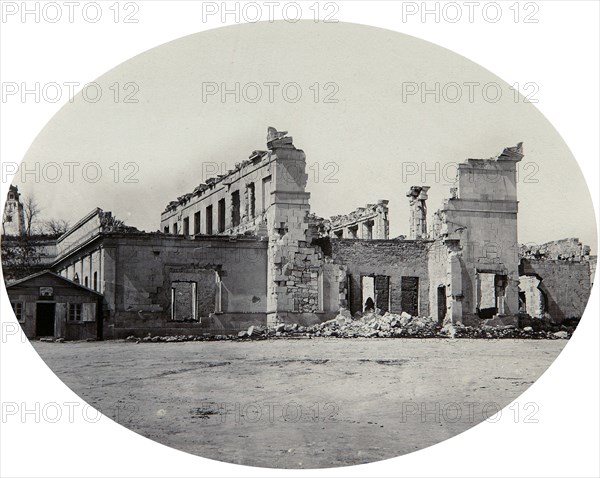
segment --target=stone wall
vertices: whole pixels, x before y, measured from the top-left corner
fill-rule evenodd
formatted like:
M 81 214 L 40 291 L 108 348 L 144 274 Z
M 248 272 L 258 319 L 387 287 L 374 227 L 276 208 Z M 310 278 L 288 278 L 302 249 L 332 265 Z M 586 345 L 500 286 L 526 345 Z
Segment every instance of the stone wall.
M 586 260 L 581 262 L 550 260 L 522 259 L 520 266 L 520 275 L 533 275 L 542 280 L 537 287 L 544 293 L 547 301 L 547 313 L 552 321 L 559 322 L 566 319 L 582 318 L 590 294 L 590 273 L 589 264 Z
M 519 252 L 520 256 L 525 258 L 534 259 L 567 260 L 574 261 L 581 261 L 588 257 L 591 249 L 581 243 L 578 238 L 566 238 L 560 240 L 552 241 L 542 244 L 526 244 L 520 245 Z
M 395 313 L 402 313 L 402 277 L 418 277 L 418 315 L 425 316 L 430 314 L 428 255 L 432 241 L 420 240 L 416 241 L 406 240 L 366 240 L 330 239 L 331 258 L 333 263 L 344 268 L 348 276 L 350 308 L 352 313 L 363 310 L 363 304 L 361 277 L 373 275 L 389 277 L 389 311 Z
M 453 240 L 441 240 L 437 239 L 429 249 L 428 270 L 430 281 L 430 316 L 440 324 L 463 322 L 462 310 L 464 294 L 463 289 L 463 280 L 469 276 L 464 272 L 465 266 L 460 249 L 460 242 Z
M 157 233 L 138 233 L 120 234 L 99 235 L 96 242 L 88 246 L 93 250 L 97 248 L 101 250 L 101 272 L 105 310 L 105 337 L 110 338 L 122 338 L 132 334 L 201 333 L 205 332 L 232 333 L 244 329 L 250 324 L 266 324 L 267 242 L 257 238 L 247 237 L 201 236 L 194 239 Z M 172 321 L 172 294 L 173 282 L 196 282 L 198 298 L 197 308 L 198 314 L 197 321 Z M 57 268 L 64 274 L 73 269 L 90 251 L 83 249 L 79 253 L 62 259 Z M 206 303 L 211 287 L 214 291 L 213 315 Z

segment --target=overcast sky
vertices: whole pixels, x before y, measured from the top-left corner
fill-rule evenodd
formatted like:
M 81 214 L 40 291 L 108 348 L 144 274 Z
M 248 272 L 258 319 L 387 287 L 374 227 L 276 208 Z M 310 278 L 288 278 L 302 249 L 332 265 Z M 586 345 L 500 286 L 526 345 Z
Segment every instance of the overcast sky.
M 111 212 L 133 226 L 150 231 L 157 230 L 165 204 L 205 181 L 202 174 L 221 164 L 226 169 L 247 158 L 254 149 L 264 149 L 267 126 L 289 131 L 297 147 L 306 151 L 312 211 L 324 217 L 347 212 L 380 199 L 390 199 L 390 237 L 408 233 L 408 199 L 405 195 L 411 185 L 430 184 L 429 215 L 440 206 L 443 198 L 448 196 L 455 170 L 452 165 L 469 158 L 488 158 L 523 140 L 525 157 L 520 164 L 519 193 L 519 241 L 540 243 L 566 237 L 578 237 L 596 251 L 596 223 L 589 192 L 577 163 L 560 136 L 532 104 L 527 104 L 496 76 L 459 55 L 419 39 L 377 28 L 347 24 L 302 23 L 261 23 L 227 27 L 179 39 L 146 52 L 113 69 L 97 80 L 104 94 L 98 102 L 85 101 L 81 96 L 61 109 L 34 141 L 24 160 L 27 164 L 55 162 L 62 165 L 63 177 L 57 183 L 14 180 L 24 194 L 34 194 L 43 207 L 43 216 L 68 219 L 73 223 L 96 206 Z M 452 82 L 460 85 L 463 97 L 454 103 L 428 94 L 423 102 L 419 93 L 402 98 L 411 86 L 433 88 L 438 81 L 441 89 Z M 225 84 L 232 90 L 237 82 L 251 101 L 258 91 L 247 83 L 261 84 L 262 98 L 254 103 L 230 94 L 222 102 L 220 94 L 202 98 L 208 83 Z M 75 167 L 74 182 L 68 181 L 68 162 L 100 164 L 103 176 L 97 183 L 82 180 L 82 166 Z M 296 82 L 303 94 L 298 102 L 285 101 L 282 86 Z M 445 88 L 446 99 L 456 99 L 457 89 L 450 85 Z M 501 100 L 491 102 L 496 93 L 494 83 L 501 85 Z M 272 103 L 269 99 L 269 82 L 277 82 Z M 125 94 L 134 92 L 137 103 L 125 103 Z M 288 101 L 295 97 L 296 87 L 287 86 Z M 120 96 L 115 103 L 114 84 L 119 83 Z M 129 172 L 138 183 L 124 182 Z M 56 169 L 47 168 L 46 174 L 51 180 Z M 469 82 L 479 83 L 472 86 L 473 98 L 469 99 Z M 488 84 L 487 102 L 481 88 Z M 91 178 L 96 168 L 86 169 Z M 115 184 L 115 170 L 121 171 Z

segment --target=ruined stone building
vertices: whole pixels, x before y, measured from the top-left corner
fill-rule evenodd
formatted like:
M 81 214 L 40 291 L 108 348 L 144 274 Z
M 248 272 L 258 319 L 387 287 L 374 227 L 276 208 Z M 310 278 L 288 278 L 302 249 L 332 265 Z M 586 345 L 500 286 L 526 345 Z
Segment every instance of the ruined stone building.
M 4 209 L 2 224 L 2 236 L 17 236 L 23 234 L 25 231 L 25 216 L 23 203 L 21 201 L 19 192 L 17 186 L 10 185 Z
M 122 338 L 132 335 L 159 334 L 234 333 L 256 324 L 295 323 L 307 325 L 331 319 L 344 307 L 354 314 L 370 309 L 434 317 L 441 324 L 448 322 L 516 324 L 519 314 L 555 320 L 581 317 L 590 291 L 589 249 L 569 254 L 569 260 L 554 257 L 524 258 L 518 246 L 516 165 L 523 157 L 522 145 L 507 149 L 492 159 L 469 159 L 458 167 L 457 186 L 427 225 L 427 185 L 413 185 L 402 199 L 410 209 L 409 236 L 389 239 L 388 200 L 380 200 L 345 215 L 322 219 L 310 211 L 310 194 L 307 190 L 306 156 L 286 133 L 269 128 L 265 150 L 257 150 L 226 174 L 211 179 L 169 203 L 161 215 L 159 232 L 148 233 L 129 227 L 115 226 L 110 213 L 95 208 L 56 241 L 56 254 L 51 269 L 81 291 L 93 291 L 102 295 L 101 327 L 88 326 L 87 331 L 102 330 L 104 338 Z M 577 294 L 564 291 L 565 281 L 571 283 Z M 33 284 L 38 288 L 43 275 Z M 31 306 L 24 313 L 35 314 Z M 28 328 L 30 336 L 40 335 Z

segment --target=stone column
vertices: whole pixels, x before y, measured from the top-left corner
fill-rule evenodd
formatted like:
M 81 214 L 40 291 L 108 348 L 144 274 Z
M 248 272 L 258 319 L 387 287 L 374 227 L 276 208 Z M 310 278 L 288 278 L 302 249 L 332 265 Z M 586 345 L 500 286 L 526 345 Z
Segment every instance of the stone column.
M 377 216 L 374 220 L 374 224 L 372 234 L 372 239 L 389 239 L 389 227 L 388 212 L 388 208 L 389 200 L 378 200 L 376 207 Z
M 425 239 L 428 237 L 427 230 L 427 213 L 426 200 L 428 199 L 427 192 L 430 188 L 429 186 L 412 186 L 406 195 L 409 199 L 410 209 L 410 231 L 409 238 L 413 240 L 418 239 Z

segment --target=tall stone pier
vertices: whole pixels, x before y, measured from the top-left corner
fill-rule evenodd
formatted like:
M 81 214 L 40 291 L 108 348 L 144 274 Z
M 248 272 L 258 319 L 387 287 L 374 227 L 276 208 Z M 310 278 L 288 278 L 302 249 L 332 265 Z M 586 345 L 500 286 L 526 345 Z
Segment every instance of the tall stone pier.
M 281 132 L 269 127 L 267 139 L 267 146 L 271 155 L 272 180 L 271 199 L 267 214 L 267 225 L 269 233 L 269 251 L 267 286 L 267 324 L 273 324 L 283 320 L 288 313 L 311 313 L 319 310 L 319 278 L 321 266 L 320 253 L 307 242 L 309 203 L 310 193 L 305 191 L 308 177 L 306 173 L 306 157 L 304 152 L 294 146 L 292 137 L 287 136 L 287 132 Z

